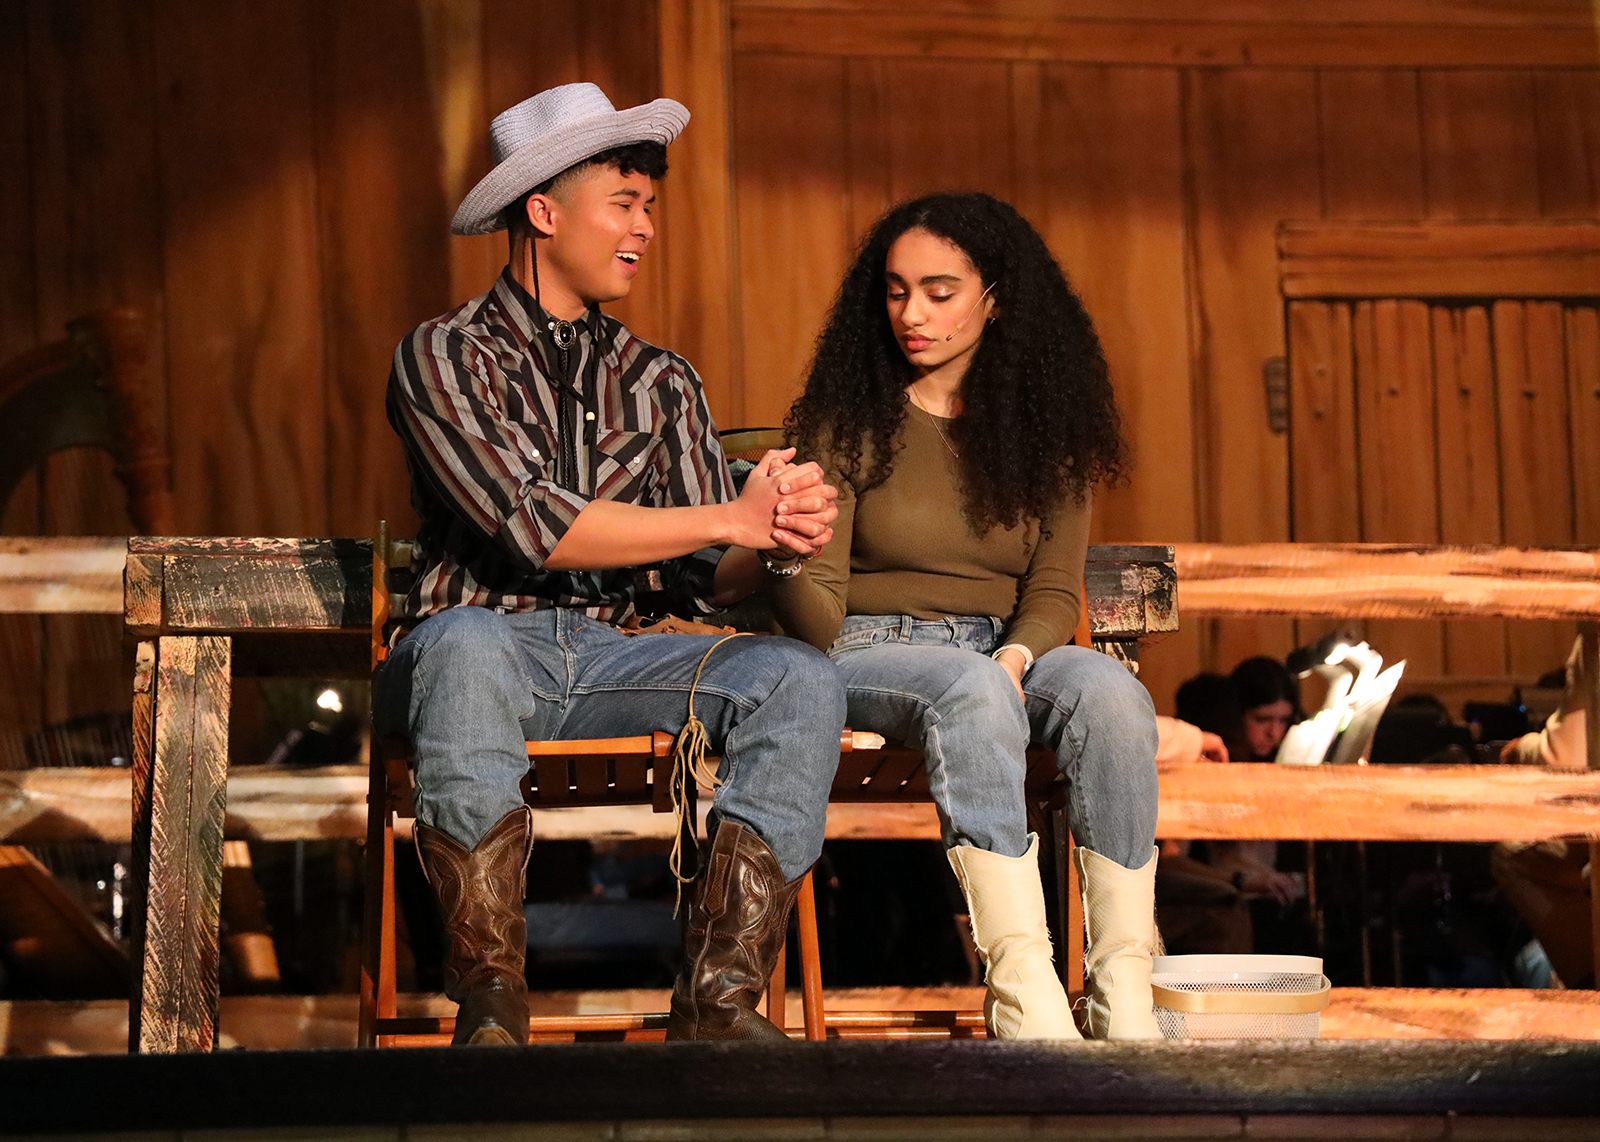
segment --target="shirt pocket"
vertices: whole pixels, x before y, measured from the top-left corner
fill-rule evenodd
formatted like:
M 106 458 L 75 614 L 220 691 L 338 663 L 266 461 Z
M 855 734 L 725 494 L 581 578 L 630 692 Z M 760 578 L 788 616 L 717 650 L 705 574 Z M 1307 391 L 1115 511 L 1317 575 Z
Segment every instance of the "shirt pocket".
M 595 444 L 596 455 L 595 492 L 596 497 L 623 502 L 641 502 L 652 468 L 655 449 L 661 445 L 661 438 L 653 433 L 618 429 L 602 429 L 597 432 Z
M 881 644 L 899 637 L 900 621 L 899 617 L 887 617 L 863 621 L 862 617 L 850 616 L 845 619 L 845 626 L 840 635 L 826 651 L 830 659 L 836 659 L 846 653 Z

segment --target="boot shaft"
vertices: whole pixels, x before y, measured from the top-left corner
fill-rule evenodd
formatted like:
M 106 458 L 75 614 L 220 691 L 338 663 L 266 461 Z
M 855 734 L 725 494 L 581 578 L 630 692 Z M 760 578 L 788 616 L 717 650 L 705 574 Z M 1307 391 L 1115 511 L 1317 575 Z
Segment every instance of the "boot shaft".
M 503 817 L 470 851 L 448 834 L 420 823 L 415 828 L 416 845 L 423 869 L 439 900 L 447 939 L 444 973 L 446 994 L 459 1002 L 466 991 L 493 979 L 521 985 L 526 957 L 525 872 L 532 845 L 531 813 L 525 806 Z

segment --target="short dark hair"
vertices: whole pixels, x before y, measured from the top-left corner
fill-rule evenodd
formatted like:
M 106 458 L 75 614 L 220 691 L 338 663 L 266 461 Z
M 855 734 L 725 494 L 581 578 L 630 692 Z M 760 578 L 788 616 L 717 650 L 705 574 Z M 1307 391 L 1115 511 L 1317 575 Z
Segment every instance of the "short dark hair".
M 658 142 L 644 141 L 625 144 L 599 152 L 557 173 L 521 195 L 503 210 L 502 218 L 508 230 L 526 216 L 526 204 L 528 197 L 534 194 L 553 194 L 586 170 L 596 167 L 612 167 L 624 176 L 639 172 L 655 180 L 664 177 L 668 169 L 665 145 Z

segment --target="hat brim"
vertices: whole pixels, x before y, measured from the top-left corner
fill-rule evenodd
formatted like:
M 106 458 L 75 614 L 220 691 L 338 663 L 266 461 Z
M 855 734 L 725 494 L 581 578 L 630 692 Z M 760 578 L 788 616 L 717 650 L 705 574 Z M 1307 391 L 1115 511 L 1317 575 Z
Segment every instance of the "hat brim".
M 451 232 L 460 235 L 487 234 L 504 228 L 502 210 L 535 186 L 587 158 L 614 147 L 641 142 L 672 143 L 691 117 L 687 109 L 675 100 L 663 98 L 637 107 L 578 120 L 564 125 L 517 150 L 489 172 L 462 200 L 451 224 Z

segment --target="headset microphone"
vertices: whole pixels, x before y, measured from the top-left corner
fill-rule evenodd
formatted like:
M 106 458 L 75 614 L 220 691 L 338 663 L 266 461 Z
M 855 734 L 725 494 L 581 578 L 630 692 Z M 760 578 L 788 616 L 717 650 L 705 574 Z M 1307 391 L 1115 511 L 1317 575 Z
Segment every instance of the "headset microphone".
M 959 333 L 964 326 L 984 299 L 994 287 L 993 283 L 987 287 L 969 310 L 967 314 L 951 333 L 947 335 L 945 339 L 947 342 L 953 339 L 955 335 Z

